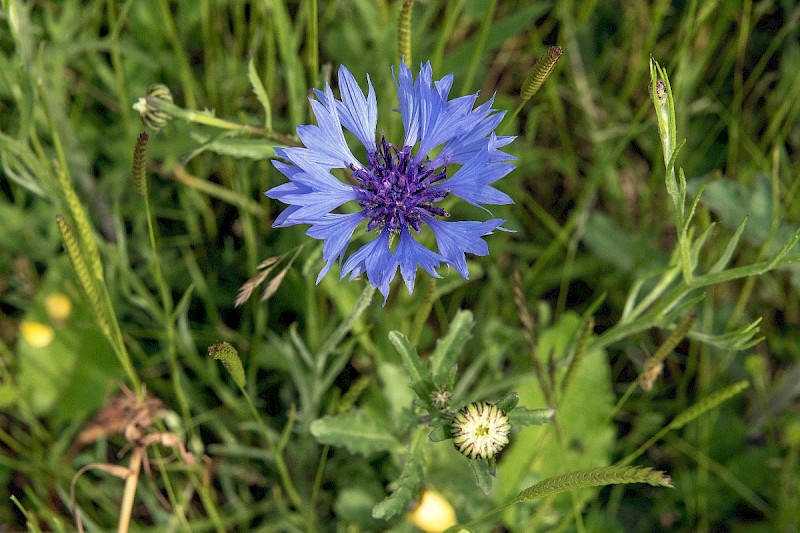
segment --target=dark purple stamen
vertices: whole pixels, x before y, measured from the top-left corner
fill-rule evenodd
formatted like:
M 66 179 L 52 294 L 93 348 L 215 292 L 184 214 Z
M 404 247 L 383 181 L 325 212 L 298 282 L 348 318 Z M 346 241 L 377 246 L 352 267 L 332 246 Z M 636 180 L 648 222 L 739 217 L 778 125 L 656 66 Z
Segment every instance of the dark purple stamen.
M 430 162 L 428 158 L 418 163 L 411 155 L 411 146 L 405 146 L 400 151 L 382 138 L 376 151 L 368 154 L 368 166 L 357 169 L 353 166 L 353 176 L 358 182 L 362 198 L 359 203 L 363 207 L 370 220 L 367 227 L 367 231 L 377 228 L 387 228 L 395 234 L 404 226 L 409 226 L 416 231 L 420 230 L 421 219 L 422 215 L 437 216 L 450 216 L 445 210 L 433 204 L 448 196 L 449 190 L 428 190 L 429 186 L 445 178 L 446 174 L 444 165 L 438 173 L 429 166 Z

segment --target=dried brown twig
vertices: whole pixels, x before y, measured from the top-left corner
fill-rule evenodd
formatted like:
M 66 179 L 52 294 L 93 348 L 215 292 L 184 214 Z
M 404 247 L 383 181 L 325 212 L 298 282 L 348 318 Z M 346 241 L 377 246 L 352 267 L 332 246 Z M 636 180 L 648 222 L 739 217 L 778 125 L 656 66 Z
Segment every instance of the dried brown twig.
M 164 408 L 163 401 L 148 393 L 143 385 L 141 399 L 123 384 L 120 394 L 110 400 L 86 428 L 78 436 L 70 451 L 69 457 L 73 456 L 83 447 L 99 438 L 116 433 L 122 433 L 128 442 L 127 446 L 120 451 L 122 455 L 129 449 L 133 449 L 128 467 L 107 463 L 92 463 L 81 468 L 73 476 L 70 488 L 70 497 L 74 521 L 79 532 L 85 532 L 80 518 L 75 496 L 77 481 L 81 475 L 90 470 L 99 470 L 125 480 L 125 484 L 118 525 L 118 533 L 128 532 L 136 490 L 142 466 L 161 503 L 169 509 L 169 503 L 156 488 L 152 478 L 147 450 L 149 446 L 160 445 L 177 450 L 184 465 L 191 466 L 197 462 L 195 456 L 187 451 L 181 439 L 169 432 L 161 432 L 154 429 L 153 425 Z

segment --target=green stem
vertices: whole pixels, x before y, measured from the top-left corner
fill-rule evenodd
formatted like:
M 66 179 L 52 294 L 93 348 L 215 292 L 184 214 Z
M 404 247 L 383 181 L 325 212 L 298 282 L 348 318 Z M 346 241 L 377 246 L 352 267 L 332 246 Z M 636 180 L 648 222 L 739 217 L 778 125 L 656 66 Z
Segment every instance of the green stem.
M 274 140 L 287 146 L 303 146 L 299 142 L 284 134 L 272 131 L 268 131 L 260 127 L 236 122 L 216 117 L 204 112 L 199 112 L 189 109 L 185 109 L 173 104 L 157 98 L 147 98 L 147 105 L 163 111 L 175 118 L 220 129 L 252 134 Z
M 161 13 L 161 27 L 164 29 L 165 35 L 171 46 L 178 66 L 182 86 L 187 105 L 192 109 L 196 106 L 193 87 L 193 78 L 190 66 L 188 62 L 180 41 L 172 15 L 168 0 L 161 0 L 159 4 Z
M 434 304 L 437 298 L 436 289 L 436 278 L 430 277 L 427 284 L 423 300 L 416 314 L 415 314 L 411 332 L 410 331 L 409 339 L 412 345 L 416 346 L 425 323 L 429 317 Z
M 176 338 L 173 313 L 174 303 L 167 283 L 163 275 L 157 242 L 156 232 L 149 200 L 149 195 L 145 195 L 144 200 L 149 239 L 153 257 L 153 267 L 156 284 L 159 288 L 163 312 L 163 325 L 165 329 L 166 339 L 171 371 L 171 381 L 180 405 L 182 415 L 185 421 L 189 422 L 191 415 L 189 403 L 181 384 L 181 369 L 177 357 Z
M 308 33 L 306 41 L 306 45 L 308 52 L 308 65 L 310 86 L 314 87 L 318 87 L 319 83 L 318 75 L 319 71 L 319 54 L 318 23 L 318 9 L 317 0 L 307 0 L 308 12 Z
M 496 9 L 497 4 L 497 0 L 490 0 L 487 12 L 482 21 L 478 36 L 469 66 L 462 88 L 461 93 L 464 94 L 471 92 L 473 80 L 477 72 L 478 66 L 486 45 Z
M 303 514 L 309 527 L 313 522 L 310 512 L 310 507 L 304 504 L 291 478 L 281 450 L 270 438 L 270 430 L 262 417 L 256 408 L 244 387 L 240 387 L 240 391 L 245 399 L 254 418 L 262 429 L 265 437 L 265 441 L 271 453 L 283 487 L 289 499 L 298 511 Z

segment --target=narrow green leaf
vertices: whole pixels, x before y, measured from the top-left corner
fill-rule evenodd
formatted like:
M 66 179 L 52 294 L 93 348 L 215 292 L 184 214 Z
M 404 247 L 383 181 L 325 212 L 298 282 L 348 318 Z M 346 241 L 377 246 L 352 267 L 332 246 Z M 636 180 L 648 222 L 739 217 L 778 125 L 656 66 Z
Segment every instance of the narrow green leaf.
M 543 425 L 550 422 L 555 413 L 554 409 L 550 407 L 537 409 L 531 409 L 524 407 L 517 407 L 508 413 L 509 421 L 513 428 L 521 426 L 538 425 Z
M 735 250 L 744 231 L 746 225 L 750 217 L 746 215 L 727 244 L 725 249 L 713 266 L 710 268 L 709 273 L 721 272 L 728 264 Z
M 192 282 L 185 291 L 176 305 L 170 318 L 170 320 L 175 321 L 181 316 L 185 315 L 187 310 L 196 286 L 194 282 Z
M 318 419 L 311 423 L 310 428 L 311 433 L 320 443 L 344 447 L 351 452 L 366 455 L 376 452 L 389 450 L 399 443 L 394 436 L 376 421 L 360 410 L 356 410 L 340 415 L 328 416 Z
M 798 229 L 780 250 L 776 254 L 769 262 L 767 267 L 765 271 L 773 268 L 794 246 L 800 239 L 800 229 Z
M 281 72 L 285 87 L 284 92 L 288 102 L 290 123 L 297 124 L 304 123 L 306 96 L 305 92 L 307 85 L 298 50 L 298 43 L 293 28 L 292 20 L 287 2 L 272 0 L 262 3 L 266 11 L 265 16 L 270 17 L 273 22 L 278 53 L 282 67 Z
M 688 230 L 693 219 L 696 209 L 708 183 L 709 182 L 704 182 L 700 187 L 693 199 L 688 214 L 684 220 L 684 225 L 680 230 L 682 234 L 685 234 Z M 683 188 L 683 195 L 685 198 L 685 191 L 686 187 L 685 182 L 685 177 L 681 168 L 680 174 Z M 684 146 L 685 140 L 683 140 L 680 146 Z
M 693 339 L 697 340 L 724 350 L 739 351 L 746 350 L 755 345 L 761 342 L 764 338 L 763 336 L 755 336 L 760 332 L 759 325 L 762 319 L 761 316 L 751 323 L 736 330 L 717 335 L 707 334 L 700 332 L 690 332 L 689 336 Z
M 41 197 L 46 197 L 50 187 L 43 180 L 50 178 L 50 174 L 46 168 L 39 159 L 26 144 L 0 132 L 0 160 L 5 175 L 10 179 L 34 194 Z
M 265 114 L 265 127 L 266 131 L 272 131 L 272 120 L 270 100 L 266 91 L 257 72 L 253 58 L 251 58 L 248 64 L 248 78 L 254 93 L 262 106 Z
M 471 331 L 474 326 L 474 319 L 472 313 L 466 309 L 457 313 L 450 325 L 446 336 L 438 340 L 436 347 L 429 361 L 434 385 L 438 387 L 450 387 L 453 376 L 456 358 L 471 335 Z
M 410 386 L 417 394 L 420 400 L 426 405 L 430 405 L 430 396 L 434 389 L 433 383 L 430 374 L 415 349 L 411 344 L 407 337 L 398 331 L 393 331 L 388 334 L 389 339 L 395 347 L 400 355 L 404 366 L 411 380 Z
M 565 375 L 561 383 L 562 394 L 568 390 L 571 382 L 574 378 L 575 372 L 580 366 L 586 353 L 587 343 L 593 332 L 595 323 L 594 317 L 589 316 L 584 322 L 579 336 L 577 340 L 573 354 Z
M 332 351 L 336 348 L 346 335 L 352 331 L 355 326 L 358 319 L 370 304 L 372 300 L 375 290 L 374 286 L 367 283 L 358 298 L 352 305 L 349 313 L 323 343 L 318 350 L 315 357 L 317 361 L 324 361 Z
M 647 483 L 654 486 L 672 487 L 672 482 L 669 476 L 663 472 L 655 470 L 651 468 L 611 466 L 607 467 L 573 472 L 552 477 L 544 480 L 522 491 L 517 497 L 515 502 L 525 502 L 566 491 L 615 484 L 640 483 Z
M 692 244 L 690 252 L 690 260 L 691 270 L 694 271 L 697 267 L 699 260 L 701 250 L 707 240 L 710 236 L 712 231 L 715 227 L 715 223 L 712 223 L 702 232 Z

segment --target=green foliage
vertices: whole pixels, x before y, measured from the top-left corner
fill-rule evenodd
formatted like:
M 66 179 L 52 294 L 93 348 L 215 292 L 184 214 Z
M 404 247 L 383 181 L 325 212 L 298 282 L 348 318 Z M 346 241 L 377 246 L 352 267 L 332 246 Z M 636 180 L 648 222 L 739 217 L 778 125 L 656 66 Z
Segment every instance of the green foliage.
M 412 501 L 416 498 L 424 478 L 424 461 L 423 456 L 424 452 L 425 436 L 423 432 L 417 432 L 412 442 L 401 473 L 397 480 L 393 484 L 392 493 L 374 507 L 372 513 L 372 517 L 380 519 L 389 519 L 406 510 Z
M 345 414 L 328 416 L 314 421 L 310 426 L 311 433 L 320 443 L 346 447 L 351 452 L 366 455 L 373 453 L 392 449 L 397 442 L 388 430 L 380 423 L 362 411 L 355 410 Z
M 585 469 L 609 465 L 615 437 L 613 428 L 609 420 L 612 398 L 608 365 L 602 353 L 592 350 L 584 355 L 581 365 L 573 370 L 570 386 L 550 405 L 555 411 L 556 423 L 561 428 L 555 436 L 548 425 L 538 425 L 524 428 L 514 435 L 505 456 L 498 466 L 498 501 L 508 501 L 533 479 L 542 479 L 560 474 L 567 470 Z M 564 362 L 568 354 L 568 347 L 580 325 L 580 318 L 573 314 L 565 314 L 560 321 L 548 328 L 540 331 L 537 353 L 545 362 L 552 356 L 555 362 Z M 535 378 L 529 378 L 519 386 L 520 405 L 528 408 L 547 404 Z M 560 364 L 556 377 L 558 383 L 566 376 L 566 365 Z M 561 508 L 571 507 L 571 497 L 564 497 L 558 501 Z M 589 499 L 591 494 L 585 491 L 580 496 L 582 501 Z

